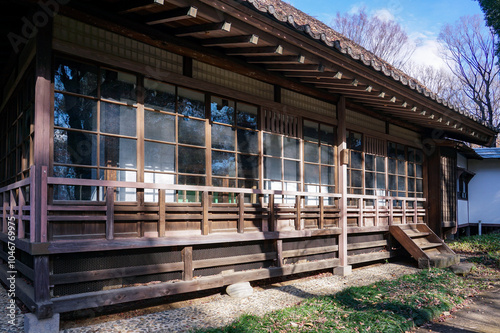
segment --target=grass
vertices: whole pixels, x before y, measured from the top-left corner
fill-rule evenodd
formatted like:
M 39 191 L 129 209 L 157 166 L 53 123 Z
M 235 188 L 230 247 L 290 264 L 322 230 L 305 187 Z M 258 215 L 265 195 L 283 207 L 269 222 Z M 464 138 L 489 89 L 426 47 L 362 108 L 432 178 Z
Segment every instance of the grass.
M 500 235 L 486 235 L 479 237 L 475 236 L 464 238 L 449 245 L 457 251 L 472 254 L 469 259 L 480 258 L 473 272 L 473 278 L 465 278 L 457 276 L 447 269 L 438 269 L 424 270 L 418 273 L 401 277 L 395 280 L 383 281 L 367 286 L 351 287 L 331 296 L 308 298 L 296 306 L 272 312 L 262 317 L 250 315 L 244 315 L 234 322 L 222 328 L 199 330 L 195 332 L 225 332 L 229 333 L 262 332 L 404 332 L 438 317 L 445 311 L 453 311 L 469 297 L 478 293 L 487 283 L 492 276 L 498 276 L 500 241 Z

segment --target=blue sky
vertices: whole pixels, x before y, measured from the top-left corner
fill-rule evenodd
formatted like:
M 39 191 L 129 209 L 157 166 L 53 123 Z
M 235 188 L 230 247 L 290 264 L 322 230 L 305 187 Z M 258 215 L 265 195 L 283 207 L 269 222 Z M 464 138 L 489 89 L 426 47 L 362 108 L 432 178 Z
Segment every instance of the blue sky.
M 412 39 L 420 42 L 414 55 L 413 60 L 419 63 L 426 63 L 438 66 L 444 66 L 438 55 L 437 37 L 443 25 L 457 21 L 461 16 L 478 14 L 484 16 L 477 1 L 471 0 L 375 0 L 356 1 L 336 0 L 286 0 L 293 6 L 318 19 L 329 25 L 338 12 L 354 12 L 364 6 L 369 14 L 397 21 L 404 27 Z

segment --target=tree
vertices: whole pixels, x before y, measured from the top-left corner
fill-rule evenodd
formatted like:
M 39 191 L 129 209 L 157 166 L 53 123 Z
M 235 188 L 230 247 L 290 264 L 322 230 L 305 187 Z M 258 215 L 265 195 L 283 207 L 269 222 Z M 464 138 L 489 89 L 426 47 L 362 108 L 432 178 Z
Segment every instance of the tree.
M 364 7 L 357 13 L 352 14 L 346 13 L 341 15 L 338 11 L 336 17 L 332 23 L 332 28 L 351 40 L 370 51 L 395 67 L 401 69 L 405 66 L 415 50 L 416 46 L 411 42 L 406 32 L 400 24 L 392 20 L 383 20 L 375 16 L 368 16 Z
M 460 85 L 457 90 L 462 90 L 472 103 L 464 108 L 489 124 L 495 127 L 498 122 L 495 112 L 500 106 L 500 93 L 499 70 L 495 55 L 495 36 L 493 32 L 485 27 L 479 15 L 461 17 L 454 25 L 448 24 L 443 27 L 439 36 L 439 40 L 443 48 L 442 54 L 451 72 L 458 78 Z
M 500 0 L 478 0 L 483 12 L 484 12 L 487 25 L 491 27 L 496 34 L 498 39 L 500 39 Z M 497 57 L 500 57 L 500 42 L 497 42 L 496 51 Z

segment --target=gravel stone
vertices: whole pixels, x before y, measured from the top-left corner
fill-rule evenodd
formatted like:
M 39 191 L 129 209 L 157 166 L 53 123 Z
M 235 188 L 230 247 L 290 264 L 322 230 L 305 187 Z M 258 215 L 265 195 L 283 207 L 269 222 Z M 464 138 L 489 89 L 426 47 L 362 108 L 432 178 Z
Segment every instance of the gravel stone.
M 252 295 L 244 299 L 233 298 L 228 295 L 218 295 L 209 298 L 209 301 L 194 302 L 193 305 L 135 317 L 105 322 L 87 326 L 64 329 L 60 331 L 66 333 L 123 332 L 186 332 L 198 328 L 214 328 L 227 325 L 242 315 L 247 314 L 261 316 L 269 312 L 298 304 L 306 298 L 317 296 L 333 294 L 342 290 L 347 287 L 367 285 L 378 281 L 395 279 L 403 275 L 416 273 L 420 269 L 403 263 L 384 263 L 353 269 L 352 274 L 344 277 L 324 273 L 319 275 L 260 287 L 255 287 Z M 23 332 L 23 316 L 19 310 L 16 315 L 17 324 L 14 328 L 6 322 L 6 306 L 8 298 L 4 288 L 0 288 L 1 315 L 0 331 L 11 333 Z

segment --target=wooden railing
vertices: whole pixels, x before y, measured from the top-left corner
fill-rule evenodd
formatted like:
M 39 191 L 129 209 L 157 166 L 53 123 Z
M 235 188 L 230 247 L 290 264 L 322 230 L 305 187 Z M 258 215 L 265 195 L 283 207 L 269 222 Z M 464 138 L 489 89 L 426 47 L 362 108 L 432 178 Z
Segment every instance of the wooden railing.
M 15 223 L 16 237 L 21 239 L 26 237 L 28 235 L 31 239 L 34 235 L 34 214 L 31 213 L 31 206 L 27 199 L 34 197 L 34 181 L 33 183 L 35 168 L 31 167 L 30 173 L 32 176 L 0 188 L 0 195 L 2 206 L 2 233 L 9 234 L 9 219 L 13 219 L 11 223 Z M 25 225 L 25 221 L 29 221 L 29 229 L 26 230 Z
M 227 231 L 241 233 L 256 231 L 264 232 L 271 231 L 310 230 L 339 228 L 340 209 L 339 204 L 340 194 L 330 193 L 295 192 L 238 188 L 162 184 L 135 182 L 92 180 L 49 177 L 42 177 L 41 184 L 51 194 L 51 187 L 60 185 L 98 187 L 104 190 L 103 201 L 61 201 L 42 200 L 41 212 L 46 212 L 41 218 L 43 227 L 50 228 L 62 223 L 73 223 L 74 227 L 90 222 L 100 226 L 94 228 L 99 230 L 88 235 L 83 231 L 75 238 L 105 238 L 109 240 L 128 235 L 122 230 L 116 230 L 117 221 L 121 222 L 122 226 L 128 222 L 139 222 L 137 237 L 164 237 L 169 235 L 186 233 L 206 235 L 220 231 Z M 424 221 L 425 215 L 424 198 L 395 197 L 347 194 L 348 205 L 346 211 L 349 227 L 367 228 L 395 224 L 416 223 Z M 23 239 L 28 234 L 33 237 L 34 232 L 26 231 L 24 221 L 30 221 L 30 229 L 34 229 L 34 214 L 30 214 L 31 206 L 26 204 L 27 190 L 31 191 L 30 197 L 34 197 L 34 167 L 30 177 L 0 189 L 3 206 L 3 215 L 2 231 L 6 234 L 8 217 L 13 216 L 17 223 L 17 237 Z M 156 201 L 143 203 L 115 201 L 115 191 L 120 188 L 132 188 L 137 194 L 151 189 L 157 191 Z M 166 193 L 185 193 L 190 191 L 197 194 L 198 202 L 165 202 Z M 231 199 L 224 203 L 216 202 L 215 196 L 222 194 Z M 50 240 L 56 239 L 58 235 L 48 230 L 43 230 Z M 157 224 L 152 232 L 151 224 Z M 181 227 L 172 229 L 175 224 Z

